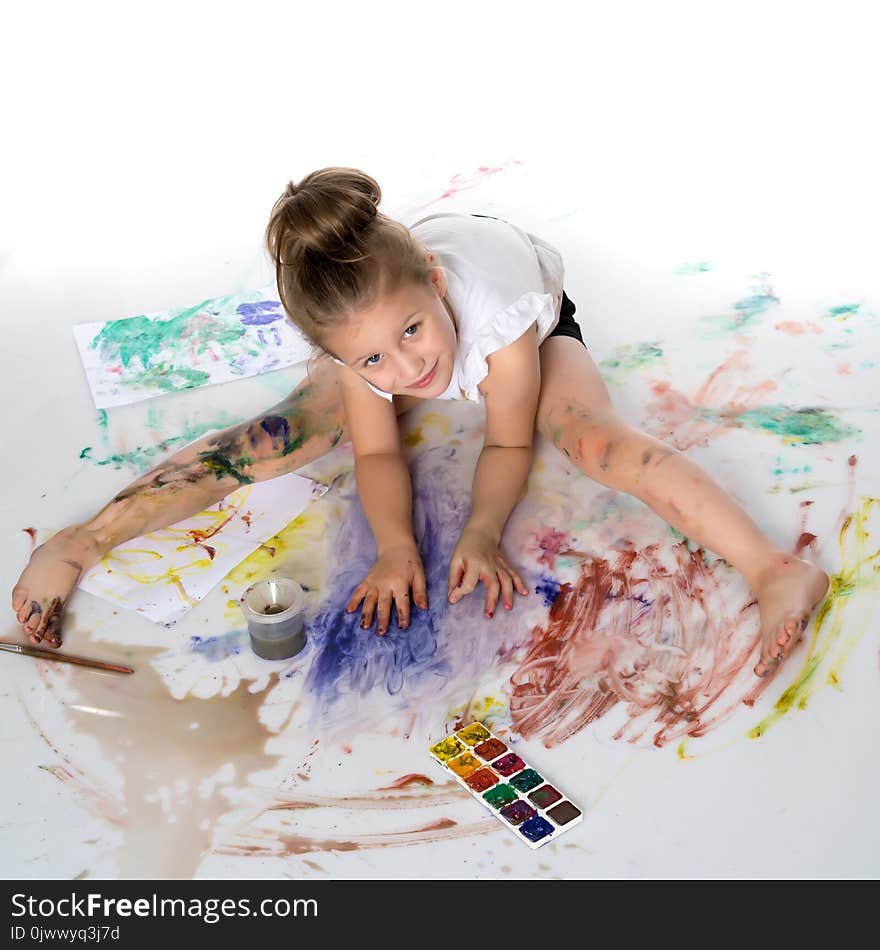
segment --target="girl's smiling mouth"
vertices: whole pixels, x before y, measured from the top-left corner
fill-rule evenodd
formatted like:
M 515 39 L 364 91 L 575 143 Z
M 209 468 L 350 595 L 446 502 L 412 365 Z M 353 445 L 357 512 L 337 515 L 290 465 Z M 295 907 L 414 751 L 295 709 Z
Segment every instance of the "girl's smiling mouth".
M 429 385 L 434 380 L 439 364 L 439 357 L 433 367 L 428 373 L 415 382 L 407 386 L 408 389 L 417 388 L 423 388 Z

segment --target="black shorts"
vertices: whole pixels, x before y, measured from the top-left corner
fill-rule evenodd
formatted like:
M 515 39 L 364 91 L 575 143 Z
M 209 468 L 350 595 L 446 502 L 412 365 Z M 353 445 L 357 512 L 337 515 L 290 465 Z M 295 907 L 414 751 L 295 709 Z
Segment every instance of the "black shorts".
M 586 347 L 579 325 L 574 318 L 576 306 L 562 289 L 562 300 L 559 321 L 547 338 L 554 336 L 566 336 L 578 340 Z M 485 215 L 474 214 L 472 216 L 504 220 Z

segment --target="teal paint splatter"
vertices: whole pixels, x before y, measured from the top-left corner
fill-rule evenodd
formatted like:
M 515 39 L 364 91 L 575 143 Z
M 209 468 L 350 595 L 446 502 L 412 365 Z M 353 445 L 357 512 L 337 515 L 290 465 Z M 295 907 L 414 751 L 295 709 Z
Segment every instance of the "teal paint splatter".
M 772 292 L 770 285 L 765 281 L 757 292 L 734 302 L 733 307 L 735 312 L 732 316 L 726 315 L 720 319 L 714 316 L 706 318 L 716 325 L 703 336 L 709 338 L 716 337 L 721 333 L 734 332 L 739 333 L 745 330 L 772 307 L 779 305 L 781 301 Z M 764 277 L 769 275 L 762 274 L 755 276 Z
M 783 405 L 752 407 L 741 413 L 732 413 L 726 409 L 701 409 L 701 417 L 729 427 L 740 427 L 771 432 L 779 436 L 788 444 L 818 444 L 839 441 L 860 434 L 861 430 L 838 419 L 828 409 L 811 407 L 794 409 Z
M 709 263 L 705 261 L 699 261 L 701 262 L 689 263 L 685 263 L 673 272 L 678 275 L 683 275 L 707 272 L 712 269 Z
M 853 314 L 858 312 L 861 305 L 857 303 L 855 304 L 846 304 L 828 308 L 827 314 L 832 317 L 846 319 Z
M 110 452 L 102 458 L 96 458 L 92 456 L 93 447 L 87 446 L 81 452 L 79 458 L 87 460 L 98 466 L 111 466 L 117 470 L 127 466 L 133 468 L 139 475 L 144 474 L 154 467 L 157 457 L 165 454 L 173 447 L 187 444 L 213 430 L 220 430 L 243 422 L 243 417 L 228 418 L 225 414 L 212 421 L 187 426 L 180 434 L 172 436 L 153 446 L 139 446 L 128 452 L 116 453 Z M 152 429 L 159 425 L 155 417 L 149 425 Z
M 805 474 L 813 471 L 813 466 L 806 464 L 802 466 L 797 466 L 789 468 L 785 468 L 783 465 L 783 460 L 781 456 L 776 456 L 773 474 L 777 476 L 785 474 Z
M 108 423 L 108 418 L 107 413 L 105 409 L 99 409 L 97 415 L 97 421 L 100 428 L 107 429 Z

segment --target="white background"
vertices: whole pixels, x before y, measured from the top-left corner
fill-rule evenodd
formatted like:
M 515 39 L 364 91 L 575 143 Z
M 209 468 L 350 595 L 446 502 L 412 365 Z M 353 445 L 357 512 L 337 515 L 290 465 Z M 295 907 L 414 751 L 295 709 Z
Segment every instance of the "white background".
M 613 323 L 589 328 L 597 359 L 620 342 L 639 337 L 638 321 L 652 313 L 651 274 L 689 260 L 720 260 L 743 274 L 769 265 L 805 297 L 831 287 L 877 293 L 878 170 L 876 40 L 867 3 L 686 3 L 458 2 L 437 3 L 7 3 L 1 16 L 0 303 L 4 449 L 0 589 L 10 591 L 26 558 L 25 523 L 55 528 L 90 513 L 131 476 L 104 470 L 79 477 L 76 456 L 95 419 L 69 329 L 75 322 L 149 313 L 266 282 L 261 240 L 269 210 L 286 183 L 325 165 L 361 166 L 379 181 L 389 207 L 441 192 L 453 177 L 514 158 L 521 163 L 531 202 L 578 215 L 564 227 L 568 287 L 576 301 L 604 302 L 588 279 L 592 260 L 613 260 L 647 291 L 618 289 Z M 877 825 L 870 784 L 877 776 L 876 747 L 862 709 L 851 711 L 847 728 L 853 754 L 836 763 L 851 800 L 835 789 L 815 793 L 834 808 L 815 852 L 810 847 L 815 809 L 797 804 L 808 785 L 832 780 L 824 759 L 806 767 L 814 746 L 808 725 L 800 728 L 782 765 L 778 751 L 740 749 L 726 764 L 728 791 L 754 841 L 724 831 L 730 819 L 712 811 L 713 771 L 705 790 L 678 776 L 673 805 L 634 782 L 619 790 L 595 861 L 559 869 L 568 876 L 876 876 Z M 45 771 L 7 683 L 3 704 L 26 768 L 5 794 L 35 828 L 59 792 Z M 645 845 L 663 808 L 686 816 L 689 795 L 702 832 L 716 827 L 720 849 L 710 857 L 679 828 L 663 855 Z M 57 821 L 48 843 L 29 838 L 5 873 L 72 876 L 78 868 L 55 858 L 51 836 L 65 836 Z M 793 840 L 762 825 L 767 787 L 791 796 Z M 858 696 L 877 696 L 876 644 L 866 644 L 854 662 Z M 239 389 L 247 407 L 267 404 L 266 384 Z M 866 471 L 877 473 L 876 458 L 864 447 Z M 877 401 L 869 386 L 860 395 L 870 409 Z M 10 613 L 3 639 L 16 638 Z M 821 749 L 839 748 L 830 734 Z

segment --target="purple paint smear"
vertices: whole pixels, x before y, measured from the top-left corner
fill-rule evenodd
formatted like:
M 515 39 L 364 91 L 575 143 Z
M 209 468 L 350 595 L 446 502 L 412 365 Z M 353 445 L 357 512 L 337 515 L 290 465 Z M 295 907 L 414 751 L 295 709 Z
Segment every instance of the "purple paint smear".
M 285 318 L 279 301 L 268 300 L 240 304 L 236 309 L 242 324 L 250 326 L 260 326 L 276 322 Z
M 469 485 L 473 467 L 462 463 L 453 446 L 427 448 L 410 466 L 413 489 L 413 524 L 427 580 L 429 610 L 412 609 L 409 629 L 398 630 L 393 608 L 388 632 L 380 638 L 373 629 L 360 629 L 360 609 L 348 615 L 344 609 L 351 595 L 374 562 L 376 550 L 372 533 L 354 490 L 350 495 L 350 508 L 334 546 L 338 558 L 336 571 L 328 580 L 329 597 L 307 627 L 308 639 L 317 652 L 305 685 L 315 699 L 318 713 L 323 720 L 367 714 L 358 699 L 377 689 L 397 698 L 397 708 L 419 698 L 440 699 L 444 686 L 465 676 L 473 681 L 498 664 L 499 658 L 529 634 L 510 617 L 486 621 L 481 614 L 484 596 L 479 589 L 453 607 L 446 598 L 450 556 L 469 512 L 470 493 L 462 485 Z

